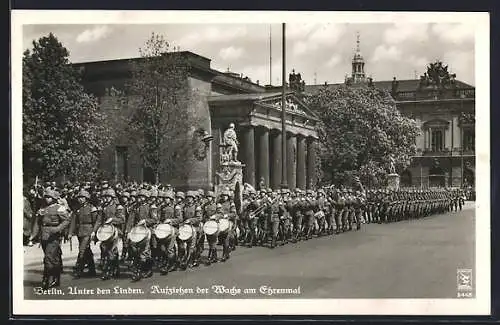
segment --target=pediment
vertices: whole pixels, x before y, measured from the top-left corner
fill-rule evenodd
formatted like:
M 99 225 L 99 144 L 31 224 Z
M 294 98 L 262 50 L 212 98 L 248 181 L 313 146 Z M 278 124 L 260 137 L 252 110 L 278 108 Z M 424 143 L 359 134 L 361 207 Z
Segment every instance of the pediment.
M 302 115 L 308 117 L 317 118 L 313 112 L 300 100 L 293 94 L 285 94 L 285 103 L 286 111 L 296 113 L 294 114 Z M 275 96 L 256 101 L 255 104 L 279 110 L 281 110 L 282 104 L 282 98 L 280 94 L 279 96 Z

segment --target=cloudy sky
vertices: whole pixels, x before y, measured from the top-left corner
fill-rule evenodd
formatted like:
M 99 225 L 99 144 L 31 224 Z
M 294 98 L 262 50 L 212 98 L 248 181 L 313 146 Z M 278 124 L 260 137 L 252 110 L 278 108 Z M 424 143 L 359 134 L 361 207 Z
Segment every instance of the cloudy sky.
M 377 24 L 287 24 L 286 34 L 287 62 L 287 74 L 293 69 L 301 74 L 307 84 L 343 82 L 345 75 L 351 72 L 351 61 L 356 45 L 356 32 L 360 34 L 360 48 L 366 63 L 364 72 L 376 80 L 390 80 L 394 76 L 400 79 L 412 79 L 423 74 L 427 63 L 439 59 L 448 64 L 459 80 L 474 85 L 474 31 L 466 25 L 447 23 L 422 23 L 392 24 L 381 23 Z M 163 34 L 172 45 L 179 46 L 181 50 L 188 50 L 211 59 L 212 68 L 223 71 L 230 70 L 244 75 L 261 84 L 268 84 L 270 77 L 269 43 L 271 30 L 272 48 L 272 84 L 281 84 L 281 25 L 253 24 L 205 24 L 125 25 L 110 24 L 106 25 L 23 25 L 23 48 L 32 48 L 32 41 L 51 32 L 69 49 L 71 62 L 82 62 L 137 57 L 142 46 L 152 32 Z

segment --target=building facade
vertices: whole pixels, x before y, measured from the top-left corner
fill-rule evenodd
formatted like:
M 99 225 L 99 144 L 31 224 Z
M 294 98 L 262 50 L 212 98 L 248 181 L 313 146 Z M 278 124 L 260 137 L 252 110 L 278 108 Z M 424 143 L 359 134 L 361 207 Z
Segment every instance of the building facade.
M 455 79 L 455 74 L 449 74 L 449 81 L 445 84 L 440 84 L 425 74 L 419 79 L 401 80 L 375 81 L 370 77 L 366 77 L 365 70 L 365 62 L 361 53 L 358 33 L 355 53 L 352 59 L 352 72 L 350 77 L 346 77 L 345 84 L 354 87 L 375 87 L 387 90 L 395 100 L 397 107 L 401 113 L 416 120 L 422 134 L 416 139 L 417 151 L 416 155 L 412 157 L 410 166 L 405 170 L 400 172 L 401 186 L 434 187 L 452 187 L 475 186 L 475 87 Z M 320 87 L 336 87 L 340 84 L 329 84 L 325 85 L 306 85 L 305 92 L 314 93 Z M 438 65 L 436 68 L 444 72 L 448 67 Z
M 189 65 L 189 71 L 186 82 L 189 99 L 184 109 L 189 110 L 193 119 L 192 127 L 186 131 L 186 137 L 193 140 L 187 143 L 196 148 L 191 156 L 179 162 L 187 170 L 179 175 L 162 174 L 159 179 L 161 183 L 168 183 L 180 189 L 213 189 L 217 181 L 217 173 L 221 159 L 219 147 L 222 142 L 222 134 L 234 122 L 239 144 L 238 160 L 243 164 L 243 181 L 257 188 L 264 187 L 279 188 L 282 183 L 282 161 L 285 156 L 287 169 L 286 177 L 289 188 L 306 188 L 314 186 L 317 135 L 316 128 L 317 118 L 290 90 L 286 94 L 286 134 L 282 134 L 281 117 L 281 93 L 252 82 L 246 77 L 230 72 L 221 72 L 211 69 L 209 59 L 187 51 L 173 54 L 184 56 Z M 123 89 L 131 76 L 130 69 L 130 62 L 139 59 L 128 59 L 75 64 L 75 68 L 82 69 L 84 86 L 99 99 L 101 109 L 106 110 L 109 117 L 118 121 L 120 117 L 129 116 L 134 107 L 125 107 L 113 99 L 110 89 Z M 118 181 L 124 180 L 154 182 L 155 178 L 153 171 L 145 167 L 141 156 L 126 132 L 121 132 L 101 156 L 100 167 L 106 177 Z M 282 152 L 282 136 L 286 137 L 286 153 Z M 213 141 L 203 141 L 213 137 Z

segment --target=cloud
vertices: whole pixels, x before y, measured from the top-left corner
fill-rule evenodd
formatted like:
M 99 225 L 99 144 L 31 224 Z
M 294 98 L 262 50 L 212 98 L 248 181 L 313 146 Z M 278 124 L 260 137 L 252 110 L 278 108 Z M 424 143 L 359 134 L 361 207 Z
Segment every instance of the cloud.
M 286 30 L 286 34 L 287 38 L 292 39 L 301 39 L 307 37 L 309 33 L 319 27 L 320 25 L 316 23 L 302 23 L 298 24 L 287 24 Z
M 342 24 L 323 24 L 319 25 L 304 25 L 302 28 L 296 27 L 296 31 L 292 32 L 293 37 L 301 36 L 302 39 L 295 41 L 293 47 L 293 55 L 299 56 L 325 48 L 333 47 L 345 33 L 346 27 Z
M 393 45 L 391 46 L 383 45 L 379 45 L 375 50 L 374 52 L 371 60 L 374 62 L 381 61 L 397 61 L 401 59 L 402 53 L 400 49 Z
M 235 60 L 239 58 L 243 55 L 244 51 L 244 49 L 240 47 L 236 47 L 230 46 L 231 47 L 224 48 L 219 51 L 219 55 L 222 59 L 227 60 Z
M 342 59 L 340 55 L 339 54 L 335 54 L 327 61 L 326 66 L 331 67 L 333 67 L 337 65 L 341 62 Z
M 466 24 L 434 24 L 432 27 L 432 32 L 442 40 L 447 42 L 452 43 L 460 44 L 465 42 L 474 40 L 474 26 Z
M 383 40 L 388 44 L 398 44 L 408 40 L 412 42 L 422 42 L 428 40 L 428 24 L 394 24 L 391 28 L 387 29 L 384 33 Z
M 457 74 L 457 79 L 462 80 L 469 83 L 474 84 L 474 53 L 471 51 L 451 50 L 453 51 L 446 52 L 443 56 L 443 63 L 449 66 L 449 71 Z
M 208 27 L 200 31 L 190 33 L 186 35 L 179 40 L 179 44 L 185 47 L 192 47 L 202 42 L 207 43 L 211 43 L 230 42 L 238 38 L 243 37 L 247 35 L 247 31 L 246 27 L 235 27 L 230 25 L 223 28 L 221 27 Z
M 89 29 L 84 30 L 84 31 L 77 35 L 76 40 L 79 44 L 80 43 L 94 42 L 105 38 L 111 33 L 112 29 L 107 26 L 96 26 L 96 27 Z
M 423 70 L 426 68 L 427 64 L 429 64 L 429 60 L 428 59 L 424 57 L 420 57 L 412 54 L 408 57 L 407 57 L 406 61 L 410 64 Z

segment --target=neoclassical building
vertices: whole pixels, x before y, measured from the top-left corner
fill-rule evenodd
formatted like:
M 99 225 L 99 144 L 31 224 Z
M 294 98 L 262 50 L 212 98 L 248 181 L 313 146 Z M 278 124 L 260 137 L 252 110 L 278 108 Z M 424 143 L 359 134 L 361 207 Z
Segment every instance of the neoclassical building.
M 219 147 L 224 130 L 234 122 L 239 144 L 238 160 L 243 164 L 243 181 L 257 188 L 262 186 L 274 188 L 279 188 L 282 183 L 282 159 L 286 155 L 287 177 L 288 187 L 305 189 L 314 185 L 317 134 L 315 128 L 318 119 L 314 115 L 289 89 L 286 93 L 286 134 L 282 134 L 281 115 L 281 93 L 272 88 L 262 86 L 241 75 L 230 72 L 221 72 L 211 68 L 209 59 L 188 51 L 174 53 L 183 56 L 190 66 L 187 82 L 189 100 L 185 109 L 190 111 L 201 123 L 186 132 L 195 139 L 203 152 L 190 157 L 190 167 L 184 177 L 171 177 L 160 174 L 160 181 L 182 189 L 199 188 L 212 189 L 217 181 L 216 176 L 221 160 Z M 130 62 L 137 59 L 126 59 L 83 63 L 73 65 L 82 70 L 84 87 L 99 99 L 101 109 L 106 110 L 113 116 L 128 113 L 110 97 L 109 88 L 121 89 L 130 75 Z M 138 151 L 131 140 L 125 135 L 114 140 L 112 145 L 106 149 L 101 158 L 100 168 L 108 178 L 119 180 L 143 181 L 154 182 L 153 172 L 145 167 Z M 213 141 L 202 143 L 203 137 L 196 137 L 207 133 L 213 136 Z M 286 154 L 282 153 L 282 137 L 286 137 Z M 186 164 L 183 160 L 178 164 Z
M 356 48 L 352 61 L 352 75 L 346 78 L 345 84 L 355 87 L 375 87 L 388 90 L 396 102 L 397 108 L 405 115 L 415 119 L 422 132 L 416 140 L 417 154 L 412 158 L 410 167 L 400 173 L 402 186 L 415 186 L 419 187 L 444 186 L 461 187 L 475 184 L 475 87 L 458 80 L 452 74 L 449 84 L 444 88 L 436 87 L 431 78 L 425 74 L 420 79 L 400 80 L 376 81 L 365 75 L 365 62 L 360 50 L 359 35 Z M 324 85 L 305 85 L 305 91 L 312 94 L 321 87 L 336 87 L 341 84 L 328 84 Z

